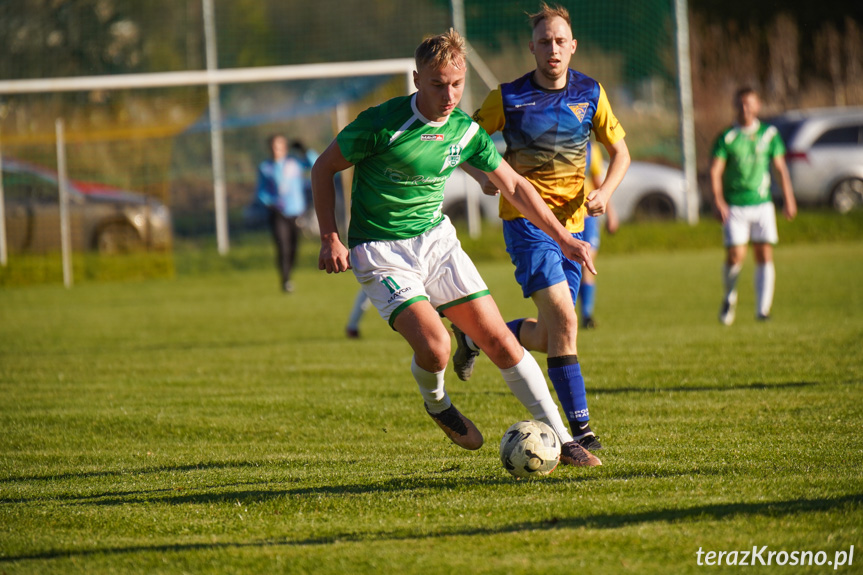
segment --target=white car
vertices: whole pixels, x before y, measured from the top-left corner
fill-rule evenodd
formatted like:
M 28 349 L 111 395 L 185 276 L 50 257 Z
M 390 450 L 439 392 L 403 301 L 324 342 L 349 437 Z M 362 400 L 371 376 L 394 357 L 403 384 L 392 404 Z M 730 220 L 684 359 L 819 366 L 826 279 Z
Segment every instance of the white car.
M 684 174 L 682 170 L 648 162 L 632 161 L 626 175 L 612 197 L 612 203 L 621 221 L 656 219 L 670 220 L 686 217 L 685 205 L 686 185 Z M 444 195 L 443 211 L 454 220 L 467 217 L 467 196 L 472 193 L 479 198 L 479 206 L 482 217 L 488 220 L 498 221 L 498 197 L 483 194 L 477 182 L 463 171 L 457 168 L 446 183 Z
M 792 111 L 765 121 L 777 127 L 786 145 L 786 157 L 795 197 L 800 205 L 829 205 L 841 213 L 846 213 L 855 206 L 863 204 L 863 107 L 853 108 L 827 108 Z M 774 195 L 778 195 L 778 189 L 774 181 Z

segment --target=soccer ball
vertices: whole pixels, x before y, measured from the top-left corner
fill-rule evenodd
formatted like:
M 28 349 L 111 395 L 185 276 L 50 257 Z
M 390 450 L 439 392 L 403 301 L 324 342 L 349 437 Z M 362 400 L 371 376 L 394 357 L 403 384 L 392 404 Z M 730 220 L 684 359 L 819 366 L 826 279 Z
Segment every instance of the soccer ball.
M 548 425 L 540 421 L 534 420 L 525 420 L 514 424 L 505 432 L 500 445 L 500 456 L 503 466 L 509 473 L 518 478 L 530 478 L 547 476 L 556 468 L 559 462 L 561 450 L 560 441 L 553 429 Z

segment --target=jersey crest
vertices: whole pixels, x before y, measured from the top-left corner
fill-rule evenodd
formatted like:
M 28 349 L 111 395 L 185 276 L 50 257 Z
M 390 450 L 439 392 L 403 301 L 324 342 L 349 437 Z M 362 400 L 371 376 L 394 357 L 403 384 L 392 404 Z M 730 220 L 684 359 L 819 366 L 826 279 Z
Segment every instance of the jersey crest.
M 459 144 L 449 146 L 449 154 L 445 157 L 443 166 L 439 172 L 443 172 L 447 167 L 457 167 L 461 162 L 461 158 L 460 154 L 462 149 Z
M 584 103 L 572 104 L 568 104 L 569 109 L 571 110 L 579 121 L 579 122 L 583 122 L 585 116 L 589 106 L 589 103 L 585 102 Z

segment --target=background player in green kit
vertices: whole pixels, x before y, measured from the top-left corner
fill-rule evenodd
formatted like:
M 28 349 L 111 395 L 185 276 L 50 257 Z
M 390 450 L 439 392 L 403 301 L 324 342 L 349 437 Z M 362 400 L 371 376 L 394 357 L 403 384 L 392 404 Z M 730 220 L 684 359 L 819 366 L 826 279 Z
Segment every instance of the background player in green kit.
M 587 243 L 574 239 L 545 208 L 535 190 L 499 156 L 489 136 L 467 115 L 456 107 L 463 93 L 466 68 L 464 40 L 454 30 L 423 40 L 416 52 L 415 95 L 395 98 L 363 112 L 337 136 L 315 163 L 311 177 L 321 233 L 319 268 L 333 274 L 351 269 L 383 318 L 410 343 L 414 353 L 411 369 L 429 414 L 455 444 L 467 449 L 479 449 L 484 439 L 474 424 L 454 407 L 444 388 L 444 375 L 451 349 L 450 335 L 439 318 L 441 314 L 474 339 L 500 371 L 511 390 L 535 418 L 552 425 L 563 443 L 561 462 L 572 465 L 598 465 L 598 460 L 574 441 L 564 425 L 539 366 L 508 329 L 475 266 L 461 248 L 454 229 L 441 210 L 444 182 L 462 161 L 488 174 L 508 199 L 559 243 L 565 254 L 593 269 Z M 347 248 L 340 240 L 336 226 L 334 174 L 354 165 L 350 229 Z
M 724 295 L 718 319 L 725 325 L 731 325 L 734 321 L 737 298 L 737 280 L 743 265 L 748 243 L 752 242 L 756 264 L 755 281 L 756 303 L 756 319 L 769 320 L 773 297 L 775 280 L 772 247 L 778 240 L 775 211 L 770 188 L 770 165 L 776 170 L 784 199 L 783 214 L 790 221 L 796 216 L 796 202 L 784 156 L 785 146 L 776 128 L 760 122 L 758 118 L 761 102 L 756 92 L 750 88 L 742 88 L 735 94 L 736 124 L 724 130 L 715 141 L 710 173 L 716 210 L 723 225 L 723 233 L 727 256 L 723 266 Z

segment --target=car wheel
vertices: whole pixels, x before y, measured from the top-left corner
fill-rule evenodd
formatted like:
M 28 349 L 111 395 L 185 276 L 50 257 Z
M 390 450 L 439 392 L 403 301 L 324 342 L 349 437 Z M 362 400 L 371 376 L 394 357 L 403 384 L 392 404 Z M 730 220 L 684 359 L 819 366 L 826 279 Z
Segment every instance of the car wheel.
M 849 178 L 839 182 L 834 188 L 831 197 L 831 204 L 836 211 L 843 214 L 849 212 L 857 205 L 863 204 L 863 180 L 856 178 Z
M 125 222 L 114 222 L 106 225 L 101 228 L 96 238 L 96 247 L 99 253 L 104 254 L 114 254 L 127 253 L 143 249 L 144 245 L 143 241 L 135 228 L 131 225 Z
M 663 193 L 659 192 L 653 192 L 647 194 L 639 201 L 634 210 L 633 217 L 636 221 L 651 220 L 673 220 L 676 216 L 676 212 L 675 207 L 670 197 Z

